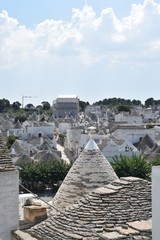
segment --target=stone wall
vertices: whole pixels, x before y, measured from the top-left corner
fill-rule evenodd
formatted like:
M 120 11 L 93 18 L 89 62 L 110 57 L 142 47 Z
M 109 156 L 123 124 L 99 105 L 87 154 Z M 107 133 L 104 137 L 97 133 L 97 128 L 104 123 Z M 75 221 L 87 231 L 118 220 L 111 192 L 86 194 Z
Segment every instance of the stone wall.
M 19 185 L 19 174 L 17 170 L 13 171 L 0 172 L 0 239 L 5 240 L 10 240 L 11 238 L 11 230 L 13 230 L 18 229 L 19 225 L 19 210 L 18 205 Z
M 27 233 L 23 232 L 19 230 L 15 231 L 12 233 L 12 240 L 37 240 L 37 239 L 32 237 Z

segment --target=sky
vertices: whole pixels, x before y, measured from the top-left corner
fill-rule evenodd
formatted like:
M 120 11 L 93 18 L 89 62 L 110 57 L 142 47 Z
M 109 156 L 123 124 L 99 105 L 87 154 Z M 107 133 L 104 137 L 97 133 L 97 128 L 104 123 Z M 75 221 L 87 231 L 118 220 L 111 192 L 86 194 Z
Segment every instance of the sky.
M 61 0 L 57 1 L 49 0 L 0 0 L 0 99 L 5 98 L 11 102 L 18 101 L 21 103 L 24 96 L 24 105 L 31 103 L 36 106 L 47 100 L 51 104 L 60 95 L 77 95 L 80 100 L 87 101 L 91 104 L 97 101 L 107 98 L 118 97 L 132 100 L 137 99 L 143 102 L 148 98 L 152 97 L 157 100 L 160 99 L 160 6 L 160 0 L 67 0 Z

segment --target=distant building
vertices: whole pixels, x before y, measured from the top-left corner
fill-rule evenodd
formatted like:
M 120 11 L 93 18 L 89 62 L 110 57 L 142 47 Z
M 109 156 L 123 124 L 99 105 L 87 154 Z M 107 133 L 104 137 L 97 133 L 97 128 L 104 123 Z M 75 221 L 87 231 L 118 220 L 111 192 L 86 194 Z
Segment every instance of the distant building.
M 60 95 L 54 102 L 53 106 L 54 110 L 54 114 L 56 118 L 66 118 L 71 117 L 76 119 L 78 118 L 79 108 L 79 101 L 77 96 L 75 95 Z
M 87 105 L 85 109 L 85 115 L 91 115 L 89 114 L 93 113 L 100 116 L 101 114 L 101 106 L 97 105 Z
M 115 115 L 115 122 L 123 122 L 129 124 L 142 124 L 142 116 L 138 116 L 140 115 L 133 113 L 135 114 L 130 115 L 127 111 L 127 113 L 125 112 L 121 112 Z
M 154 128 L 147 129 L 145 126 L 136 124 L 137 125 L 131 124 L 118 124 L 116 127 L 116 128 L 113 135 L 117 138 L 120 138 L 128 140 L 130 143 L 135 144 L 137 143 L 147 134 L 151 137 L 154 142 L 155 140 L 155 132 Z
M 112 135 L 109 137 L 104 139 L 100 145 L 99 147 L 103 154 L 107 159 L 110 163 L 111 162 L 113 161 L 113 157 L 118 156 L 116 157 L 120 157 L 121 155 L 125 156 L 130 157 L 133 155 L 137 155 L 137 157 L 140 153 L 136 147 L 130 142 L 128 141 L 130 140 L 124 139 L 116 138 Z

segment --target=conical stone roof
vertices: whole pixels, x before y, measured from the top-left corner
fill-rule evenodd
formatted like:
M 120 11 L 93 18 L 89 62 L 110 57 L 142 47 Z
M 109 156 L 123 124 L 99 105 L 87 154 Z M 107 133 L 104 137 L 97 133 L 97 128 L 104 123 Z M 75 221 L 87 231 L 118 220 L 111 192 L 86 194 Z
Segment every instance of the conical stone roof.
M 150 136 L 147 134 L 142 138 L 142 139 L 140 143 L 141 145 L 145 145 L 149 147 L 150 148 L 152 148 L 154 145 L 154 143 Z
M 29 163 L 33 162 L 33 159 L 28 156 L 27 154 L 24 154 L 18 158 L 15 163 L 17 165 L 25 163 Z
M 74 163 L 63 182 L 60 187 L 56 195 L 53 200 L 53 204 L 55 209 L 63 210 L 66 207 L 71 205 L 84 195 L 99 187 L 104 186 L 102 185 L 110 183 L 114 180 L 119 179 L 108 161 L 101 152 L 96 144 L 92 138 L 90 140 L 83 151 L 78 158 Z
M 33 121 L 37 121 L 38 120 L 38 116 L 35 111 L 32 115 L 30 115 L 29 119 Z
M 51 148 L 48 142 L 45 140 L 41 145 L 39 148 L 41 150 L 51 150 Z
M 160 146 L 158 146 L 154 152 L 155 153 L 160 153 Z
M 15 129 L 21 129 L 22 127 L 22 125 L 19 120 L 18 120 L 14 126 Z
M 30 229 L 29 233 L 37 239 L 54 240 L 102 240 L 113 240 L 146 239 L 151 240 L 151 224 L 148 226 L 147 222 L 149 222 L 152 216 L 151 199 L 151 182 L 139 178 L 131 177 L 124 177 L 119 180 L 115 180 L 110 184 L 103 186 L 94 190 L 80 199 L 76 203 L 55 215 L 50 217 L 46 220 Z M 137 228 L 129 224 L 135 222 L 140 226 Z M 145 227 L 141 225 L 145 220 Z
M 4 130 L 11 129 L 13 126 L 14 125 L 10 122 L 12 121 L 6 120 L 2 126 L 2 127 Z
M 56 153 L 49 151 L 48 151 L 38 160 L 46 162 L 47 161 L 61 161 L 60 155 L 59 157 Z
M 50 122 L 55 122 L 56 119 L 55 118 L 53 114 L 48 121 L 48 122 L 52 123 Z
M 12 171 L 16 170 L 16 169 L 9 154 L 9 152 L 5 144 L 2 136 L 0 132 L 0 172 Z
M 17 155 L 19 156 L 24 154 L 28 152 L 27 151 L 22 145 L 20 140 L 17 140 L 12 144 L 11 149 L 14 149 Z
M 158 147 L 158 144 L 156 142 L 150 151 L 150 152 L 154 152 Z

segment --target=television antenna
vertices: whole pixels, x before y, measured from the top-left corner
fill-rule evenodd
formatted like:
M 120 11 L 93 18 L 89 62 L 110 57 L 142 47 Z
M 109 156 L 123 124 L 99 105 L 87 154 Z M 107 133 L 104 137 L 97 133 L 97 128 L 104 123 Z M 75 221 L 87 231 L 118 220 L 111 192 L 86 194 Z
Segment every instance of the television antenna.
M 23 96 L 22 94 L 22 109 L 24 106 L 24 100 L 27 98 L 38 98 L 35 96 Z

